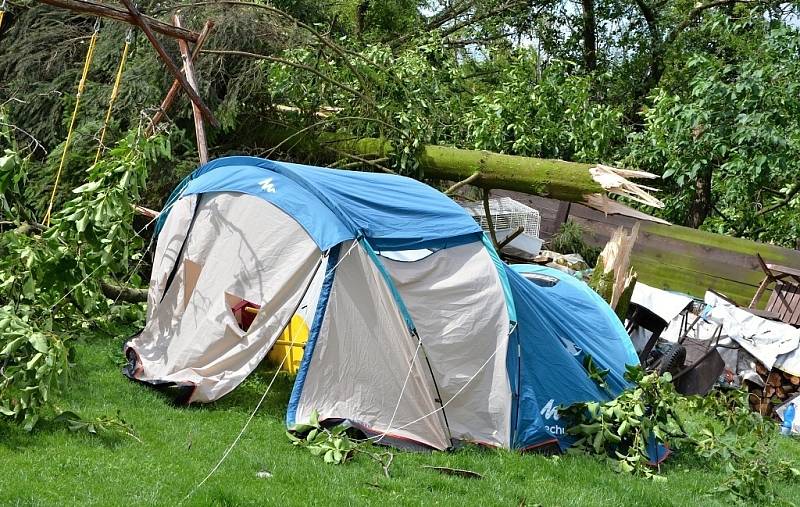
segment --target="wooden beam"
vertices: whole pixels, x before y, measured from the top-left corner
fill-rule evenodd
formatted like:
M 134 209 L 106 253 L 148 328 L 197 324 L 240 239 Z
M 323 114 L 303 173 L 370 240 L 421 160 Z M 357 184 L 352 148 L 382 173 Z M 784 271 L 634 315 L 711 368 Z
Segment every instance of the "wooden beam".
M 131 24 L 138 25 L 135 18 L 131 14 L 125 10 L 111 6 L 86 0 L 37 0 L 41 3 L 56 7 L 124 22 Z M 186 40 L 194 43 L 199 40 L 199 34 L 185 29 L 179 29 L 169 24 L 148 16 L 141 16 L 145 19 L 152 30 L 159 33 L 173 38 Z
M 561 201 L 559 204 L 555 219 L 556 223 L 559 228 L 563 224 L 569 219 L 569 215 L 571 207 L 571 202 L 567 201 Z
M 169 56 L 163 46 L 155 36 L 147 21 L 133 4 L 131 0 L 121 0 L 136 21 L 136 23 L 143 31 L 174 78 L 178 80 L 181 86 L 187 94 L 193 103 L 197 105 L 205 118 L 214 126 L 219 126 L 218 122 L 211 111 L 192 87 L 188 83 L 176 65 Z
M 202 114 L 197 104 L 193 102 L 192 104 L 197 146 L 200 162 L 202 166 L 208 162 L 208 151 L 205 131 Z M 179 39 L 178 44 L 182 56 L 184 73 L 188 83 L 195 91 L 198 91 L 198 86 L 195 77 L 192 59 L 187 42 Z M 173 15 L 173 24 L 177 27 L 181 27 L 179 15 L 177 13 Z
M 161 104 L 159 109 L 153 117 L 148 128 L 148 132 L 152 133 L 157 125 L 163 120 L 175 99 L 180 89 L 180 83 L 176 78 L 172 84 Z M 191 60 L 193 63 L 197 58 L 206 40 L 214 26 L 213 21 L 208 20 L 205 24 L 193 49 Z

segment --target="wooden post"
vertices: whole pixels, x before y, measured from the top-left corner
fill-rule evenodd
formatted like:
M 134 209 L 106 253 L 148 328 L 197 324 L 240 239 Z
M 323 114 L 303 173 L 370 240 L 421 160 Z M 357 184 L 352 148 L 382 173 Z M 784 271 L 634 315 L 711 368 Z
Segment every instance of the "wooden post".
M 208 151 L 205 131 L 202 114 L 198 105 L 192 102 L 193 113 L 196 135 L 196 142 L 201 165 L 205 165 L 208 161 Z M 196 91 L 198 91 L 197 82 L 195 78 L 194 70 L 190 53 L 187 42 L 182 40 L 178 39 L 178 43 L 182 57 L 184 74 L 189 85 Z M 173 24 L 180 29 L 181 25 L 179 15 L 177 13 L 173 15 Z
M 178 80 L 180 84 L 192 101 L 200 110 L 205 118 L 214 126 L 219 126 L 218 122 L 210 110 L 195 91 L 188 83 L 178 68 L 168 55 L 165 49 L 155 36 L 147 21 L 133 4 L 131 0 L 121 0 L 136 21 L 137 25 L 141 28 L 174 78 Z
M 152 133 L 157 124 L 161 122 L 177 96 L 180 87 L 180 83 L 176 78 L 172 84 L 161 104 L 159 109 L 153 117 L 148 128 L 148 133 Z M 205 25 L 201 32 L 195 45 L 191 57 L 193 63 L 197 58 L 214 24 L 210 19 Z
M 556 215 L 556 222 L 559 228 L 563 224 L 568 220 L 571 206 L 571 202 L 567 201 L 560 201 Z

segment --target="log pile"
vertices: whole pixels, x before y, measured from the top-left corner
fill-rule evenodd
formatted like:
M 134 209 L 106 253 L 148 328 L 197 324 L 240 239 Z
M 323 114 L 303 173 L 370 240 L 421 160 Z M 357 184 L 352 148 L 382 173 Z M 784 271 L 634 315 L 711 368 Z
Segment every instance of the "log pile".
M 751 381 L 745 381 L 745 385 L 750 393 L 749 400 L 752 409 L 764 416 L 774 416 L 774 409 L 800 391 L 800 377 L 792 375 L 776 369 L 769 370 L 761 364 L 757 364 L 756 371 L 763 381 L 763 386 Z

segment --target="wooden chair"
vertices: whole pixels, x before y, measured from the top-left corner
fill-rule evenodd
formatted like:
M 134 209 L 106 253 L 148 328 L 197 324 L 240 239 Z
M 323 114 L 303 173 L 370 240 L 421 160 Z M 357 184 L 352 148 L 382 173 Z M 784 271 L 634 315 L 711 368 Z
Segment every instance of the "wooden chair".
M 800 327 L 800 269 L 766 263 L 760 255 L 756 254 L 757 259 L 765 275 L 754 296 L 748 308 L 751 313 L 766 318 L 783 322 L 791 325 Z M 755 308 L 769 285 L 775 283 L 772 292 L 764 310 Z

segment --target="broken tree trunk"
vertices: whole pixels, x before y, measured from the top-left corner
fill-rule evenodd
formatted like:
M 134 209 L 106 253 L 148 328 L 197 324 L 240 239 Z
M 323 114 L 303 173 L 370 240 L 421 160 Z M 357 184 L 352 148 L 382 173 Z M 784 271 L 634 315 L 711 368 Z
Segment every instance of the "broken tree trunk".
M 623 195 L 652 206 L 663 207 L 662 203 L 645 191 L 652 189 L 630 182 L 627 178 L 654 178 L 658 176 L 645 172 L 614 169 L 606 166 L 501 154 L 485 151 L 469 150 L 445 146 L 425 145 L 417 158 L 425 179 L 457 181 L 469 179 L 471 185 L 487 189 L 508 189 L 573 202 L 583 202 L 590 196 L 598 194 L 614 194 Z M 394 147 L 389 140 L 381 138 L 363 138 L 355 139 L 351 136 L 335 133 L 317 133 L 287 130 L 283 127 L 270 125 L 248 130 L 250 144 L 269 146 L 304 155 L 312 154 L 329 162 L 339 161 L 342 152 L 365 158 L 387 157 L 393 153 Z
M 639 224 L 636 222 L 630 234 L 626 233 L 623 227 L 617 229 L 601 253 L 599 257 L 589 284 L 616 312 L 620 319 L 624 321 L 637 277 L 630 266 L 630 256 L 638 234 Z

